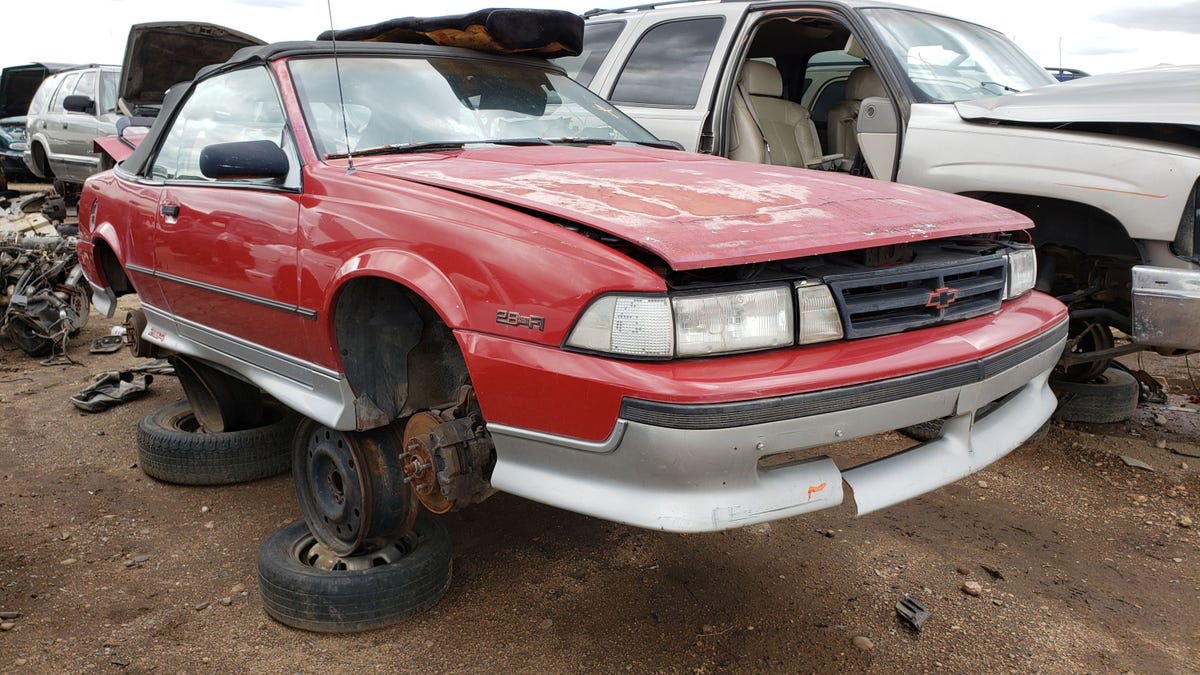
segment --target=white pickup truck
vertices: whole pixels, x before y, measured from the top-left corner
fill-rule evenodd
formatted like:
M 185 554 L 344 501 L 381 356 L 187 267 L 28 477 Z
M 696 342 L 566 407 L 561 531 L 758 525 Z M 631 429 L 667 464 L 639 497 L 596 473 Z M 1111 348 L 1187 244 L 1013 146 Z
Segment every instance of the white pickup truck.
M 584 54 L 558 61 L 567 71 L 659 136 L 692 150 L 756 162 L 842 171 L 968 195 L 1019 211 L 1037 223 L 1032 235 L 1039 252 L 1039 288 L 1068 303 L 1071 311 L 1070 340 L 1058 371 L 1069 380 L 1104 384 L 1112 357 L 1146 348 L 1173 355 L 1200 348 L 1200 183 L 1200 67 L 1169 67 L 1085 78 L 1061 84 L 1002 34 L 975 24 L 916 9 L 843 0 L 679 2 L 588 12 Z M 1132 339 L 1114 341 L 1114 328 Z

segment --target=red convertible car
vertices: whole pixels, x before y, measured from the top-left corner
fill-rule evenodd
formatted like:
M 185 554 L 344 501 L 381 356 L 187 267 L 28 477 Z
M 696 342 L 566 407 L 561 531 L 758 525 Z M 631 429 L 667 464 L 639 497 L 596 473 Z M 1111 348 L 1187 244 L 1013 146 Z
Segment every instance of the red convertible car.
M 1036 263 L 1023 216 L 984 203 L 912 187 L 805 170 L 747 164 L 674 150 L 545 61 L 448 47 L 340 42 L 286 42 L 247 49 L 171 91 L 154 127 L 124 163 L 89 180 L 81 200 L 79 254 L 98 309 L 112 316 L 118 295 L 137 293 L 144 313 L 133 315 L 140 351 L 172 354 L 193 411 L 192 428 L 227 434 L 254 428 L 276 401 L 303 416 L 289 451 L 304 518 L 264 543 L 259 562 L 264 604 L 282 622 L 315 630 L 351 630 L 379 625 L 433 605 L 450 579 L 445 529 L 427 514 L 462 508 L 501 490 L 566 509 L 641 527 L 680 532 L 722 530 L 837 506 L 849 494 L 863 514 L 953 482 L 1004 456 L 1042 426 L 1056 406 L 1046 380 L 1064 345 L 1066 312 L 1059 302 L 1034 290 Z M 944 420 L 937 438 L 857 467 L 838 467 L 821 446 L 932 420 Z

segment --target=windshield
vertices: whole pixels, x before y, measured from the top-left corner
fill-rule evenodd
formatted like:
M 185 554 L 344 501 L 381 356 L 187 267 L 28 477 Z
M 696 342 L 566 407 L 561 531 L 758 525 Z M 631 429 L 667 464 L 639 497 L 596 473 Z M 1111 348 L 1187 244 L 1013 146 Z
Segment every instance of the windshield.
M 316 148 L 324 157 L 343 155 L 347 152 L 379 151 L 393 148 L 435 151 L 469 144 L 592 141 L 658 143 L 652 135 L 606 102 L 560 73 L 530 64 L 456 58 L 389 57 L 340 57 L 341 94 L 332 58 L 295 59 L 289 65 Z
M 912 91 L 920 102 L 936 101 L 951 102 L 997 96 L 1054 83 L 1054 78 L 1002 34 L 980 26 L 940 16 L 895 9 L 869 9 L 863 11 L 910 82 Z

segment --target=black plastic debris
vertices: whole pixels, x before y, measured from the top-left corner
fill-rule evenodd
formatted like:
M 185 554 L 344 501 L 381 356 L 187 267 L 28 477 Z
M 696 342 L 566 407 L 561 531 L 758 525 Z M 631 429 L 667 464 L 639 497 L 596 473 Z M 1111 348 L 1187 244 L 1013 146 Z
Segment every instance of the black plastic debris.
M 921 631 L 924 623 L 931 615 L 928 609 L 918 600 L 907 595 L 895 605 L 897 614 L 902 620 L 910 625 L 917 631 Z
M 89 385 L 69 399 L 78 408 L 87 412 L 98 412 L 144 395 L 153 380 L 152 374 L 124 370 L 103 372 L 95 376 Z

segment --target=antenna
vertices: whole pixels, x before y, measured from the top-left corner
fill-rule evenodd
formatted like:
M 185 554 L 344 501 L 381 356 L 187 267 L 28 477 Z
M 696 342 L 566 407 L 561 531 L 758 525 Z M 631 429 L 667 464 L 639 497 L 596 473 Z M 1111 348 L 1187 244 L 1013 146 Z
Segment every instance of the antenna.
M 340 63 L 338 59 L 337 44 L 331 5 L 332 0 L 326 0 L 330 26 L 330 39 L 332 43 L 336 77 L 343 130 L 346 144 L 347 165 L 347 175 L 355 173 L 348 129 L 347 112 L 345 105 L 344 95 L 340 70 Z

